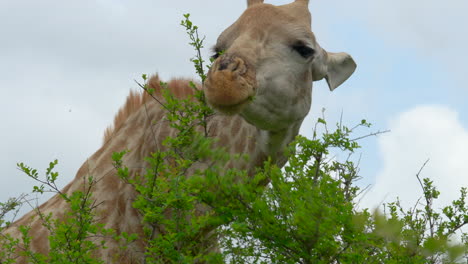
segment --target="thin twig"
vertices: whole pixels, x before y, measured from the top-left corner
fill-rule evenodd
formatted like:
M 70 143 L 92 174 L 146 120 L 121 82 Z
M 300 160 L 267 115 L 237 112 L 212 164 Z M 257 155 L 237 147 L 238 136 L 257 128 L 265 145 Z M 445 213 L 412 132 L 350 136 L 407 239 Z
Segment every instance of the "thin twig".
M 426 202 L 426 207 L 425 209 L 427 214 L 428 214 L 427 218 L 429 222 L 430 232 L 432 238 L 434 235 L 434 223 L 432 217 L 432 197 L 428 197 L 428 196 L 424 187 L 424 185 L 420 178 L 420 175 L 423 169 L 429 161 L 429 159 L 427 159 L 421 167 L 417 173 L 416 176 L 420 184 L 423 191 Z
M 146 92 L 156 101 L 167 110 L 170 111 L 170 109 L 158 99 L 158 98 L 148 91 L 147 87 L 146 87 L 138 82 L 139 81 L 134 80 L 136 84 Z
M 391 130 L 386 130 L 382 131 L 378 130 L 380 131 L 375 132 L 362 136 L 355 138 L 350 140 L 351 142 L 360 140 L 368 137 L 375 136 L 386 133 L 391 132 Z

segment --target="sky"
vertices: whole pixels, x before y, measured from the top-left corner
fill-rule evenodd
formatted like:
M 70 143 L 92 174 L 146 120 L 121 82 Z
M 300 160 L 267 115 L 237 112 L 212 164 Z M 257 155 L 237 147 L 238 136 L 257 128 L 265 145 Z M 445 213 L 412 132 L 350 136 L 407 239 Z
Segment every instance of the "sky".
M 191 19 L 206 37 L 206 58 L 220 33 L 237 19 L 246 7 L 245 1 L 228 1 L 92 0 L 70 1 L 48 0 L 0 0 L 0 91 L 2 95 L 0 106 L 2 142 L 0 146 L 0 201 L 31 191 L 33 182 L 15 167 L 18 162 L 23 162 L 43 172 L 51 160 L 58 159 L 59 183 L 62 187 L 72 179 L 83 162 L 100 147 L 105 128 L 112 123 L 113 117 L 131 89 L 137 89 L 135 82 L 143 74 L 157 73 L 165 80 L 175 77 L 196 77 L 189 59 L 194 55 L 180 22 L 186 12 L 191 14 Z M 430 177 L 442 192 L 440 206 L 456 198 L 460 187 L 468 185 L 468 155 L 464 154 L 468 147 L 468 86 L 465 81 L 468 72 L 466 48 L 468 44 L 468 2 L 461 0 L 442 1 L 428 0 L 381 0 L 329 1 L 312 0 L 309 6 L 312 16 L 312 29 L 322 47 L 333 52 L 345 51 L 353 56 L 358 65 L 356 72 L 347 82 L 331 93 L 323 81 L 314 83 L 312 110 L 301 128 L 301 134 L 311 135 L 314 122 L 325 107 L 326 118 L 331 127 L 342 117 L 349 127 L 365 119 L 374 125 L 369 130 L 359 130 L 357 136 L 376 131 L 392 130 L 385 134 L 360 141 L 363 147 L 354 154 L 360 158 L 361 187 L 372 185 L 361 201 L 361 206 L 371 208 L 400 197 L 404 206 L 413 206 L 422 193 L 415 175 L 428 159 L 420 177 Z M 290 1 L 271 0 L 265 2 L 278 5 Z

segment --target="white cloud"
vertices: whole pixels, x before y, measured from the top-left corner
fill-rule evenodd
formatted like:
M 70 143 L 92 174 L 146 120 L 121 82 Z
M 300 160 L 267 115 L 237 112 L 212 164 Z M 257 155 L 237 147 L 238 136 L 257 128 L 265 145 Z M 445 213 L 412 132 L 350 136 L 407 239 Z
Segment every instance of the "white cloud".
M 418 171 L 426 160 L 430 159 L 420 176 L 422 178 L 430 178 L 441 192 L 440 200 L 434 203 L 437 209 L 447 205 L 453 200 L 459 198 L 459 191 L 461 187 L 468 187 L 468 157 L 466 153 L 468 146 L 468 129 L 462 126 L 456 112 L 444 106 L 419 106 L 399 114 L 389 125 L 390 133 L 383 135 L 378 139 L 379 153 L 383 162 L 383 166 L 377 176 L 375 184 L 360 203 L 364 207 L 374 208 L 378 203 L 395 201 L 397 196 L 401 199 L 403 206 L 407 209 L 415 204 L 418 198 L 422 197 L 422 190 L 416 177 Z

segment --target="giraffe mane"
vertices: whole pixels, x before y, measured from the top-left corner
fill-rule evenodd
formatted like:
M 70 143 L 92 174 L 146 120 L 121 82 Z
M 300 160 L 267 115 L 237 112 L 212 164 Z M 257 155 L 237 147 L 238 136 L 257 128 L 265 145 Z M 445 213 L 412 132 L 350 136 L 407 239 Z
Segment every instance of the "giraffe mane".
M 112 138 L 114 134 L 118 131 L 128 118 L 131 115 L 136 112 L 150 100 L 155 100 L 153 96 L 158 99 L 162 99 L 162 93 L 161 95 L 162 88 L 160 79 L 158 75 L 154 75 L 147 81 L 147 89 L 154 89 L 153 95 L 148 94 L 147 92 L 143 90 L 139 91 L 131 90 L 123 106 L 119 110 L 114 118 L 113 124 L 107 127 L 104 133 L 103 142 L 104 144 Z M 175 97 L 181 99 L 194 94 L 193 90 L 190 86 L 191 79 L 174 78 L 167 83 L 167 87 Z M 193 82 L 197 85 L 197 89 L 201 89 L 198 83 Z

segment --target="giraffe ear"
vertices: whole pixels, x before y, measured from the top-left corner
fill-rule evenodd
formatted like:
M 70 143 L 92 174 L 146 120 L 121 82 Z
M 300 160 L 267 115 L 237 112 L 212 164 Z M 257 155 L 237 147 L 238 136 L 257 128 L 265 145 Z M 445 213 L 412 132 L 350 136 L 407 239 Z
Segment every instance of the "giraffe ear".
M 322 63 L 319 63 L 322 65 L 315 65 L 313 72 L 313 81 L 320 80 L 325 78 L 330 90 L 332 91 L 348 79 L 352 75 L 355 70 L 357 66 L 354 60 L 349 54 L 341 52 L 342 53 L 334 53 L 323 51 L 327 54 L 324 54 Z
M 328 53 L 328 69 L 325 78 L 331 91 L 332 91 L 348 79 L 354 72 L 357 66 L 354 60 L 349 54 L 345 53 Z

